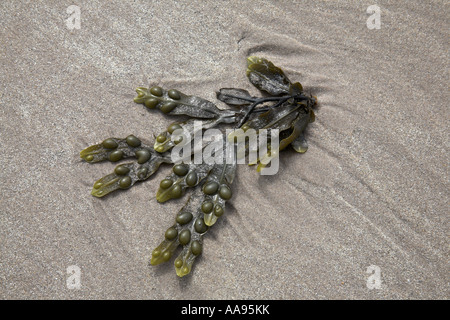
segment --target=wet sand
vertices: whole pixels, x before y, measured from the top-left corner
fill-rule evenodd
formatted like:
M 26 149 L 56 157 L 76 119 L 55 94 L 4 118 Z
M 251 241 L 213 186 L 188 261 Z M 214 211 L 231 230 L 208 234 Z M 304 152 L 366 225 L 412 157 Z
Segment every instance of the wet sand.
M 150 4 L 146 1 L 79 1 L 81 28 L 71 30 L 67 25 L 69 1 L 6 1 L 0 3 L 0 62 L 2 69 L 0 76 L 0 166 L 0 299 L 449 299 L 449 227 L 448 220 L 449 191 L 448 170 L 449 138 L 448 7 L 444 1 L 376 1 L 381 10 L 381 29 L 369 29 L 366 22 L 371 15 L 365 11 L 372 2 L 348 1 L 237 1 L 161 1 Z M 204 250 L 188 277 L 177 278 L 172 262 L 155 267 L 148 265 L 152 249 L 158 245 L 186 198 L 161 204 L 154 199 L 158 183 L 171 169 L 167 165 L 151 179 L 100 200 L 89 195 L 94 181 L 111 172 L 116 165 L 109 163 L 90 165 L 80 160 L 79 151 L 108 137 L 125 137 L 130 134 L 150 140 L 174 120 L 133 103 L 136 87 L 156 84 L 206 98 L 225 108 L 214 96 L 220 87 L 238 87 L 257 93 L 245 77 L 246 56 L 259 55 L 272 61 L 319 100 L 315 121 L 307 128 L 308 152 L 301 155 L 289 149 L 281 153 L 279 173 L 275 176 L 259 176 L 253 167 L 239 166 L 233 188 L 234 196 L 227 204 L 226 213 L 204 238 Z M 81 289 L 67 288 L 67 267 L 79 266 Z M 379 271 L 381 286 L 373 288 L 374 269 Z

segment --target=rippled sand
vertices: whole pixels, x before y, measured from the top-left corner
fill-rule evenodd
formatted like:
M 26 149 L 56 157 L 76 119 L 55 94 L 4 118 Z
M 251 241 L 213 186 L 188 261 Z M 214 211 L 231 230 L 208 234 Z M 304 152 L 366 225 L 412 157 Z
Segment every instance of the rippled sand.
M 448 169 L 449 139 L 448 5 L 443 1 L 377 1 L 382 13 L 380 29 L 367 28 L 367 5 L 359 1 L 252 1 L 243 6 L 242 1 L 160 2 L 150 5 L 145 1 L 80 2 L 81 29 L 69 30 L 66 24 L 68 1 L 23 2 L 9 0 L 0 3 L 0 66 L 0 147 L 0 298 L 236 299 L 449 299 L 449 259 L 449 192 Z M 91 184 L 114 169 L 110 163 L 90 165 L 79 160 L 79 151 L 108 137 L 124 137 L 130 134 L 150 139 L 172 121 L 133 102 L 135 87 L 156 84 L 215 101 L 215 91 L 222 87 L 240 87 L 258 93 L 245 78 L 245 58 L 251 54 L 266 57 L 285 70 L 291 80 L 299 82 L 320 100 L 315 122 L 308 128 L 309 151 L 301 156 L 290 149 L 281 154 L 279 175 L 260 177 L 252 167 L 240 166 L 234 185 L 234 198 L 227 204 L 226 213 L 204 238 L 204 250 L 190 276 L 180 279 L 175 274 L 172 262 L 152 268 L 148 263 L 151 251 L 160 241 L 186 199 L 160 204 L 154 199 L 158 183 L 171 170 L 167 165 L 151 180 L 101 200 L 90 196 Z M 81 273 L 81 290 L 72 290 L 66 287 L 68 266 L 79 266 Z M 381 287 L 371 285 L 376 270 L 380 273 Z

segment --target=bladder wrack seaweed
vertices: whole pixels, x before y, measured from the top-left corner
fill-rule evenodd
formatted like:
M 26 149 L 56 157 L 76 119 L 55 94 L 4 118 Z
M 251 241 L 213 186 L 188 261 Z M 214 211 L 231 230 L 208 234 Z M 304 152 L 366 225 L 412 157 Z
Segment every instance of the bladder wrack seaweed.
M 162 202 L 182 197 L 188 188 L 194 189 L 186 204 L 178 213 L 173 224 L 165 232 L 163 241 L 153 250 L 150 264 L 155 265 L 169 261 L 177 248 L 181 246 L 182 250 L 174 262 L 177 275 L 181 277 L 190 273 L 194 260 L 203 252 L 203 237 L 208 230 L 224 214 L 226 202 L 232 198 L 232 185 L 235 175 L 239 154 L 215 163 L 206 162 L 180 161 L 174 162 L 170 152 L 178 145 L 192 144 L 198 130 L 193 122 L 202 118 L 203 129 L 216 128 L 221 123 L 243 130 L 235 131 L 243 134 L 253 129 L 257 136 L 262 136 L 263 131 L 279 131 L 279 144 L 269 139 L 267 143 L 267 153 L 257 158 L 252 164 L 258 164 L 257 170 L 261 171 L 282 150 L 291 145 L 296 152 L 305 153 L 308 148 L 304 135 L 305 127 L 315 119 L 313 108 L 316 104 L 316 98 L 305 94 L 299 82 L 292 83 L 282 70 L 266 59 L 253 56 L 247 59 L 247 76 L 251 84 L 270 95 L 265 97 L 253 97 L 247 90 L 234 88 L 222 88 L 217 93 L 217 99 L 232 107 L 232 109 L 219 109 L 214 103 L 199 97 L 186 95 L 175 89 L 166 90 L 158 86 L 148 88 L 140 87 L 136 89 L 137 95 L 134 101 L 150 109 L 157 109 L 170 116 L 184 115 L 190 118 L 183 122 L 174 122 L 163 132 L 156 136 L 154 144 L 148 145 L 134 135 L 130 135 L 125 138 L 109 138 L 100 143 L 84 149 L 80 154 L 81 158 L 90 163 L 94 163 L 107 160 L 113 162 L 135 157 L 137 161 L 119 164 L 112 173 L 96 181 L 91 192 L 95 197 L 102 197 L 116 190 L 131 188 L 136 182 L 145 180 L 154 174 L 163 163 L 173 164 L 173 172 L 161 181 L 156 196 L 157 201 Z M 224 140 L 223 150 L 229 142 L 234 143 L 233 139 L 238 138 L 239 133 Z M 188 158 L 195 156 L 195 148 L 192 148 Z M 187 133 L 183 138 L 175 133 L 183 131 Z M 247 144 L 243 152 L 249 153 Z M 227 153 L 223 152 L 219 155 L 225 157 Z

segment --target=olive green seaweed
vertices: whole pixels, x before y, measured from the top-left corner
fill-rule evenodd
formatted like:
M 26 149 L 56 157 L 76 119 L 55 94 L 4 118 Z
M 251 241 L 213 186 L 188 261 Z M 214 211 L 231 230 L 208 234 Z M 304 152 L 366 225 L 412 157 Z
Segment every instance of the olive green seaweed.
M 312 108 L 316 105 L 316 98 L 304 93 L 302 85 L 298 82 L 292 83 L 282 70 L 266 59 L 253 56 L 247 58 L 247 78 L 257 88 L 271 96 L 257 97 L 251 96 L 247 90 L 235 88 L 222 88 L 216 93 L 217 99 L 233 108 L 219 109 L 214 103 L 199 97 L 186 95 L 175 89 L 166 90 L 158 86 L 148 88 L 138 87 L 135 102 L 143 105 L 148 109 L 156 109 L 170 116 L 188 116 L 187 120 L 171 123 L 166 130 L 157 135 L 153 144 L 149 144 L 133 135 L 122 138 L 108 138 L 98 144 L 89 147 L 80 152 L 80 157 L 88 163 L 95 163 L 103 161 L 117 162 L 130 158 L 135 158 L 134 162 L 120 163 L 115 167 L 114 171 L 95 182 L 91 194 L 97 197 L 102 197 L 116 190 L 130 189 L 136 182 L 146 180 L 152 176 L 164 162 L 173 165 L 172 172 L 160 182 L 156 195 L 157 201 L 161 203 L 183 197 L 188 189 L 193 189 L 187 202 L 177 214 L 174 223 L 165 231 L 163 241 L 152 251 L 150 265 L 157 265 L 170 260 L 179 246 L 182 250 L 174 261 L 175 269 L 178 276 L 183 277 L 191 272 L 194 261 L 203 251 L 203 237 L 225 212 L 226 202 L 232 199 L 232 184 L 235 177 L 238 157 L 248 154 L 248 142 L 241 154 L 237 151 L 231 161 L 226 156 L 227 142 L 238 138 L 236 134 L 223 140 L 222 152 L 213 154 L 223 160 L 215 163 L 203 162 L 199 164 L 193 161 L 196 150 L 193 146 L 191 153 L 174 163 L 171 156 L 172 149 L 178 145 L 194 144 L 193 138 L 201 131 L 221 125 L 231 125 L 241 134 L 253 129 L 259 137 L 262 133 L 262 129 L 279 131 L 279 143 L 276 149 L 269 140 L 267 147 L 267 153 L 250 164 L 258 164 L 257 171 L 269 164 L 274 155 L 291 145 L 296 152 L 303 153 L 307 151 L 308 145 L 305 136 L 305 130 L 308 124 L 314 121 L 315 116 Z M 202 120 L 202 127 L 196 127 L 196 121 Z M 206 150 L 208 143 L 200 150 Z

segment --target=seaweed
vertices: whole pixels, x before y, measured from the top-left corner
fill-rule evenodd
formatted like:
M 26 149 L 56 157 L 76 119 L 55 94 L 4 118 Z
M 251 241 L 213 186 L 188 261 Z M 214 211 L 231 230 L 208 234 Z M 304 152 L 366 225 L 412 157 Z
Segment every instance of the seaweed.
M 149 109 L 156 109 L 170 116 L 188 116 L 187 120 L 170 124 L 166 130 L 155 137 L 154 145 L 148 144 L 133 135 L 122 138 L 107 138 L 102 143 L 91 146 L 81 151 L 80 155 L 83 160 L 90 163 L 105 161 L 117 162 L 126 158 L 135 157 L 137 161 L 119 164 L 114 171 L 95 182 L 91 194 L 96 197 L 102 197 L 116 190 L 131 188 L 136 182 L 148 180 L 164 163 L 173 165 L 172 172 L 160 182 L 156 195 L 157 201 L 162 203 L 172 199 L 181 198 L 189 188 L 193 189 L 187 202 L 177 214 L 173 225 L 166 229 L 163 241 L 153 250 L 150 265 L 156 265 L 169 261 L 179 246 L 183 247 L 174 262 L 177 275 L 181 277 L 190 273 L 195 259 L 203 252 L 203 237 L 211 226 L 224 214 L 226 202 L 232 198 L 232 185 L 240 159 L 250 156 L 250 152 L 256 152 L 257 157 L 249 161 L 250 165 L 257 164 L 257 170 L 261 171 L 284 149 L 290 145 L 299 153 L 307 152 L 308 147 L 304 134 L 306 126 L 315 119 L 313 108 L 318 100 L 314 97 L 306 94 L 299 82 L 292 83 L 282 70 L 266 59 L 253 56 L 247 58 L 247 77 L 252 84 L 267 95 L 260 97 L 252 96 L 246 89 L 232 88 L 222 88 L 216 94 L 217 98 L 232 108 L 220 109 L 214 103 L 197 96 L 188 96 L 175 89 L 166 90 L 158 86 L 147 88 L 138 86 L 135 101 Z M 195 138 L 213 128 L 217 137 L 197 146 Z M 221 124 L 235 129 L 224 139 L 215 139 L 224 134 L 225 130 Z M 251 131 L 258 141 L 255 148 L 246 138 Z M 197 155 L 203 152 L 210 155 L 213 161 L 200 157 L 201 161 L 197 161 Z M 174 157 L 180 150 L 185 151 L 182 157 Z M 201 126 L 196 125 L 201 119 Z

